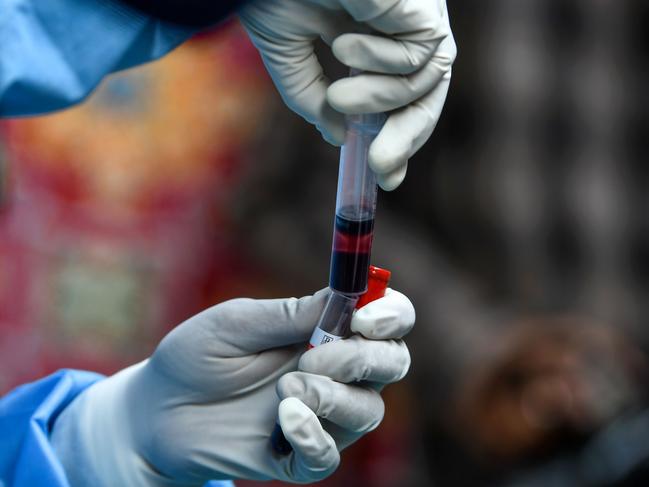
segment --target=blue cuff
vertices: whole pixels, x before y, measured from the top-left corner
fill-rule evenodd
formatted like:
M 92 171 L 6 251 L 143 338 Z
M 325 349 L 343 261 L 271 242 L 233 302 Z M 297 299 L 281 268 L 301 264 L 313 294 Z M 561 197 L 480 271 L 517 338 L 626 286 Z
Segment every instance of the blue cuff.
M 62 370 L 39 381 L 18 387 L 0 400 L 0 485 L 13 486 L 48 487 L 69 487 L 63 468 L 53 452 L 49 442 L 49 435 L 55 419 L 72 400 L 85 389 L 103 377 L 99 374 L 70 370 Z
M 70 487 L 63 468 L 49 442 L 49 436 L 56 418 L 79 394 L 104 377 L 95 373 L 73 370 L 61 370 L 41 380 L 20 386 L 0 399 L 0 487 Z M 231 481 L 210 481 L 204 487 L 235 487 Z

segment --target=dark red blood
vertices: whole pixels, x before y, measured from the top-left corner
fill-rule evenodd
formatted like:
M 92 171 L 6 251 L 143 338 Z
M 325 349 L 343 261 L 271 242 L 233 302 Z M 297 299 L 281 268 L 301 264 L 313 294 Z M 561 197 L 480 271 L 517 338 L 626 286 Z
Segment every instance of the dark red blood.
M 360 294 L 366 291 L 370 260 L 371 248 L 373 235 L 374 219 L 358 220 L 348 219 L 336 214 L 334 238 L 330 272 L 330 288 L 345 294 Z

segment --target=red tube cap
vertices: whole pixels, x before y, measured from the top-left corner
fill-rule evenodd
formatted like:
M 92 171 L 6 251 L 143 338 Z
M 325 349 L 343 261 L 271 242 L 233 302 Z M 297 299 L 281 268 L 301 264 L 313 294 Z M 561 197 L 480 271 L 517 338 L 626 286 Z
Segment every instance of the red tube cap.
M 392 273 L 388 270 L 373 266 L 369 266 L 368 283 L 368 287 L 366 292 L 361 295 L 356 305 L 356 310 L 371 302 L 384 296 Z

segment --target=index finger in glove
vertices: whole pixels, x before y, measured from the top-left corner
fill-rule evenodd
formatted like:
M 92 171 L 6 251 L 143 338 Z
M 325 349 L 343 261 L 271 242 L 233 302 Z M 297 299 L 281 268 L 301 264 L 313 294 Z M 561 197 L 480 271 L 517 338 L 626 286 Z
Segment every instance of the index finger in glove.
M 384 112 L 400 108 L 420 98 L 430 91 L 439 83 L 450 67 L 437 62 L 429 62 L 424 68 L 409 76 L 399 76 L 371 73 L 366 73 L 341 79 L 332 84 L 327 91 L 327 98 L 330 104 L 338 111 L 349 114 Z
M 441 39 L 449 33 L 445 2 L 432 2 L 428 0 L 374 0 L 362 2 L 351 0 L 341 0 L 341 4 L 353 18 L 368 25 L 378 33 L 387 36 L 359 34 L 355 32 L 343 34 L 333 42 L 333 50 L 336 57 L 345 64 L 358 69 L 382 73 L 399 74 L 408 74 L 420 69 L 433 55 Z
M 298 366 L 299 370 L 313 374 L 325 375 L 336 381 L 346 383 L 364 381 L 385 384 L 396 382 L 402 379 L 409 369 L 411 361 L 409 352 L 404 342 L 400 340 L 368 340 L 356 334 L 350 338 L 329 343 L 313 348 L 302 355 Z
M 383 37 L 372 34 L 346 33 L 336 38 L 332 44 L 332 51 L 338 60 L 349 67 L 376 73 L 393 74 L 411 74 L 424 66 L 433 55 L 444 34 L 432 35 L 430 39 L 425 41 L 415 41 L 400 37 Z
M 387 289 L 384 297 L 367 304 L 354 313 L 351 323 L 351 330 L 369 339 L 381 340 L 401 338 L 410 332 L 415 322 L 415 310 L 409 299 L 403 294 L 392 289 Z
M 420 35 L 422 39 L 428 38 L 437 31 L 445 12 L 445 0 L 366 0 L 362 1 L 354 0 L 339 0 L 340 4 L 356 21 L 366 23 L 379 32 L 390 35 L 402 33 L 412 33 L 413 36 Z M 316 3 L 322 3 L 322 0 L 316 0 Z

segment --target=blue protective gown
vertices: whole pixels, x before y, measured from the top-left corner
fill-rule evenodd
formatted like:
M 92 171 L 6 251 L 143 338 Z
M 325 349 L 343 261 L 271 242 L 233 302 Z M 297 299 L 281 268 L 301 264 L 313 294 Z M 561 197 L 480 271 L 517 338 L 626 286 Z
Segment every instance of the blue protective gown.
M 43 113 L 67 107 L 84 99 L 107 74 L 155 59 L 167 53 L 192 35 L 194 30 L 165 23 L 123 5 L 117 0 L 0 0 L 0 117 L 17 116 Z M 63 370 L 39 381 L 21 386 L 0 399 L 0 487 L 70 487 L 64 471 L 49 443 L 49 436 L 58 415 L 81 392 L 103 377 L 90 372 Z M 210 487 L 225 487 L 233 485 L 229 482 L 209 482 Z
M 62 370 L 36 382 L 18 387 L 0 400 L 0 487 L 70 487 L 63 468 L 50 445 L 49 437 L 57 417 L 72 400 L 89 386 L 103 378 L 101 375 L 89 372 L 70 370 Z M 211 481 L 205 487 L 232 487 L 232 483 L 228 481 Z
M 0 0 L 0 117 L 39 114 L 67 107 L 84 99 L 107 74 L 158 58 L 170 51 L 192 35 L 194 30 L 172 25 L 150 17 L 124 5 L 116 0 Z M 231 5 L 237 2 L 222 2 Z

